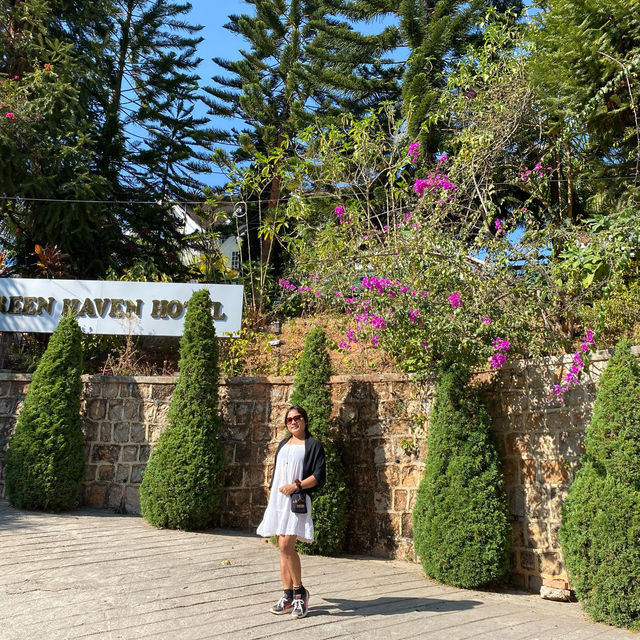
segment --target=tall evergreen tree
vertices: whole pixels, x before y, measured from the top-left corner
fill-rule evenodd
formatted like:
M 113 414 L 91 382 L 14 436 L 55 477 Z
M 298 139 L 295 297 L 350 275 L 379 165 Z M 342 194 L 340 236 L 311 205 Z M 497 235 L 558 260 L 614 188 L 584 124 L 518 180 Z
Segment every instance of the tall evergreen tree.
M 155 526 L 191 530 L 211 526 L 218 516 L 223 490 L 224 463 L 220 438 L 221 419 L 218 408 L 218 358 L 219 350 L 211 312 L 211 300 L 207 289 L 193 292 L 187 309 L 184 332 L 180 344 L 180 372 L 169 410 L 168 423 L 152 453 L 143 475 L 140 493 L 142 516 Z
M 397 43 L 394 30 L 386 30 L 379 36 L 365 36 L 359 33 L 345 20 L 339 17 L 343 3 L 339 0 L 244 0 L 254 7 L 255 15 L 232 15 L 225 28 L 246 41 L 250 48 L 242 51 L 240 60 L 213 59 L 227 73 L 211 78 L 216 85 L 207 89 L 210 114 L 239 120 L 243 124 L 228 131 L 217 131 L 217 143 L 229 146 L 230 150 L 219 150 L 216 157 L 221 165 L 227 166 L 232 162 L 250 161 L 258 152 L 267 155 L 287 139 L 293 139 L 303 127 L 318 118 L 326 119 L 345 110 L 360 112 L 385 97 L 399 95 L 392 73 L 386 70 L 382 55 Z M 249 196 L 253 199 L 262 199 L 272 216 L 285 191 L 279 179 L 275 177 Z M 257 251 L 266 262 L 272 249 L 270 240 L 265 240 Z
M 84 3 L 26 0 L 18 3 L 0 1 L 0 72 L 12 81 L 1 84 L 0 97 L 16 118 L 3 118 L 0 124 L 0 175 L 5 196 L 18 199 L 4 202 L 3 235 L 22 273 L 30 273 L 34 245 L 55 245 L 68 255 L 71 274 L 93 277 L 103 275 L 110 266 L 120 271 L 131 263 L 152 257 L 161 271 L 181 273 L 178 257 L 182 243 L 178 220 L 168 199 L 190 199 L 200 184 L 196 176 L 207 168 L 209 137 L 205 119 L 194 116 L 193 106 L 198 100 L 197 56 L 198 28 L 184 21 L 191 5 L 162 0 L 93 0 Z
M 321 328 L 315 328 L 308 335 L 295 379 L 293 392 L 290 399 L 291 403 L 302 406 L 308 413 L 311 433 L 323 443 L 326 460 L 326 481 L 324 486 L 313 495 L 313 510 L 315 537 L 314 543 L 299 545 L 307 553 L 326 555 L 335 555 L 343 549 L 345 535 L 345 520 L 347 496 L 342 466 L 334 435 L 330 427 L 331 400 L 328 385 L 331 369 L 325 334 Z
M 577 595 L 584 609 L 596 620 L 640 631 L 640 584 L 638 580 L 640 569 L 640 367 L 636 356 L 632 354 L 628 342 L 620 342 L 602 375 L 585 441 L 585 454 L 563 507 L 562 524 L 559 535 L 566 564 Z
M 71 509 L 78 505 L 80 488 L 85 469 L 84 442 L 80 412 L 82 385 L 82 333 L 74 317 L 62 317 L 35 372 L 17 421 L 15 432 L 7 452 L 6 467 L 7 494 L 11 503 L 20 508 L 58 511 Z
M 465 0 L 401 0 L 399 9 L 401 30 L 405 41 L 411 53 L 403 81 L 403 99 L 409 114 L 409 135 L 421 141 L 425 152 L 434 153 L 441 147 L 441 136 L 437 122 L 431 122 L 440 93 L 447 86 L 447 68 L 464 54 L 467 47 L 481 36 L 481 30 L 478 25 L 489 7 L 495 7 L 499 12 L 510 8 L 521 9 L 523 3 L 519 0 L 473 0 L 469 2 Z

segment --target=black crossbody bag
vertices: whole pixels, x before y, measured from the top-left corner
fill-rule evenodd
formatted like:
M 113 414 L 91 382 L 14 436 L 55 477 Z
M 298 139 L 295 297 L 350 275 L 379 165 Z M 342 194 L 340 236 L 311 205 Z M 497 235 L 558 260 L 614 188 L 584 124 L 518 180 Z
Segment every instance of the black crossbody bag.
M 291 511 L 294 513 L 303 514 L 307 513 L 306 497 L 306 493 L 302 490 L 298 490 L 290 495 L 291 501 Z

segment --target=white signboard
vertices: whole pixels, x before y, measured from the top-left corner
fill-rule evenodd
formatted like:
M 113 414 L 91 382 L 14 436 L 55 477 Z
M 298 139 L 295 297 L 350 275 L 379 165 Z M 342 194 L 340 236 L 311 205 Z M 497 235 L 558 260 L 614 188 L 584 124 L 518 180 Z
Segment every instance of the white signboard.
M 182 336 L 187 302 L 195 290 L 208 289 L 213 303 L 212 312 L 217 335 L 237 333 L 241 327 L 243 289 L 241 285 L 195 284 L 143 282 L 57 280 L 0 278 L 0 331 L 49 333 L 54 331 L 63 312 L 71 312 L 77 317 L 79 325 L 86 334 Z

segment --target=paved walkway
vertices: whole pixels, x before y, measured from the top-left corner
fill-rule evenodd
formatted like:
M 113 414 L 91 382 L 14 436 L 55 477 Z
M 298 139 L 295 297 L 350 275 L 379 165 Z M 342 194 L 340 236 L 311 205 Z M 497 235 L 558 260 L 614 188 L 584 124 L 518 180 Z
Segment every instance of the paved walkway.
M 497 594 L 451 588 L 425 580 L 416 564 L 367 558 L 303 558 L 304 582 L 311 592 L 310 614 L 302 621 L 266 612 L 279 595 L 278 550 L 255 536 L 229 531 L 194 533 L 158 530 L 147 525 L 141 518 L 88 509 L 61 515 L 17 511 L 0 499 L 0 640 L 47 640 L 89 638 L 104 640 L 158 638 L 194 640 L 209 638 L 282 638 L 311 640 L 349 638 L 365 640 L 419 638 L 455 640 L 524 640 L 608 640 L 631 638 L 633 634 L 586 621 L 578 605 L 547 602 L 528 594 Z

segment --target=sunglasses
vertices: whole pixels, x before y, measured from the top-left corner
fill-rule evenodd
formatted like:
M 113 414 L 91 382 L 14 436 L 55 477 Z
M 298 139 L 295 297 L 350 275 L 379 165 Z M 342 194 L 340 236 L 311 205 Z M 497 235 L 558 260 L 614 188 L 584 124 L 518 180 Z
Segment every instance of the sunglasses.
M 288 423 L 292 423 L 297 422 L 302 419 L 303 419 L 303 416 L 299 414 L 300 415 L 291 416 L 286 418 L 286 422 Z

